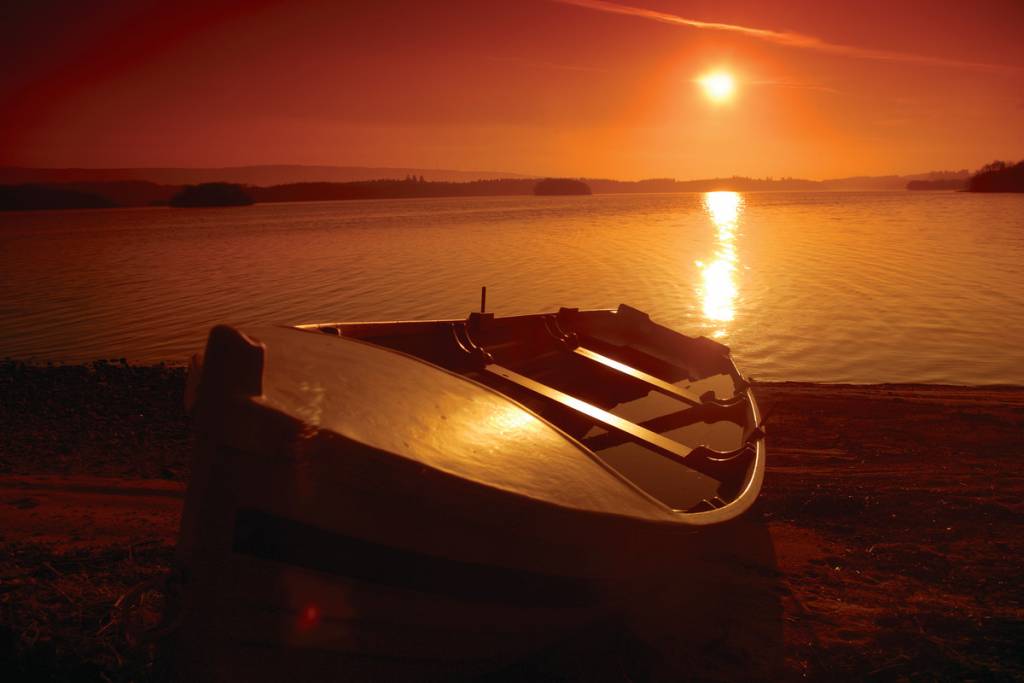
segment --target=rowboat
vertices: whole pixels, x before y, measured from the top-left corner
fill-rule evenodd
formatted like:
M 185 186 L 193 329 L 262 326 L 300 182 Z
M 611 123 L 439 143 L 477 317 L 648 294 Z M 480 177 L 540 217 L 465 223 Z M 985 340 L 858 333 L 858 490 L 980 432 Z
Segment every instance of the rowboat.
M 555 313 L 502 317 L 476 312 L 461 320 L 323 323 L 287 327 L 213 328 L 203 353 L 194 359 L 187 394 L 197 436 L 176 558 L 182 588 L 169 619 L 175 622 L 174 646 L 182 677 L 193 680 L 335 679 L 426 677 L 472 672 L 509 660 L 595 619 L 649 578 L 669 573 L 681 583 L 693 579 L 708 539 L 745 513 L 758 496 L 765 468 L 765 442 L 757 402 L 724 346 L 709 339 L 687 337 L 658 324 L 640 311 L 623 304 L 614 310 L 561 309 Z

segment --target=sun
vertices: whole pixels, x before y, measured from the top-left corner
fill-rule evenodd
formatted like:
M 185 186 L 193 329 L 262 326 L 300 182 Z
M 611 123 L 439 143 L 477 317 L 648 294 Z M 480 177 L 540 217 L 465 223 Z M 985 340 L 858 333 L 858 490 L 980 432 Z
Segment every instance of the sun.
M 723 71 L 717 71 L 704 75 L 697 81 L 703 88 L 705 93 L 710 100 L 716 103 L 723 103 L 732 99 L 735 91 L 735 82 L 731 74 Z

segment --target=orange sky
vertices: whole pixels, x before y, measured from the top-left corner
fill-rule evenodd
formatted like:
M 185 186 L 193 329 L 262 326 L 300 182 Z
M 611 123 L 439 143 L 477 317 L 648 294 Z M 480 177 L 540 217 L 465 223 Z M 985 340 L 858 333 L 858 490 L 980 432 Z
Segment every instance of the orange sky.
M 207 166 L 288 163 L 449 168 L 626 178 L 730 175 L 824 177 L 974 168 L 996 158 L 1024 159 L 1024 2 L 1017 0 L 966 2 L 871 0 L 862 2 L 683 0 L 542 0 L 410 2 L 156 2 L 144 0 L 84 8 L 85 3 L 41 0 L 7 9 L 0 33 L 0 164 L 39 166 Z M 713 68 L 727 68 L 737 80 L 737 97 L 727 105 L 713 106 L 692 81 Z

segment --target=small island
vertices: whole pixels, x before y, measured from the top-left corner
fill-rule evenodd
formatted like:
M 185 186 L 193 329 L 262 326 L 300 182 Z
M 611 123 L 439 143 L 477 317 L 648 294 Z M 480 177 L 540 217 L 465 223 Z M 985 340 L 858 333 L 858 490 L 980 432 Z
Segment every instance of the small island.
M 966 188 L 967 180 L 963 178 L 943 178 L 945 179 L 925 180 L 913 180 L 908 182 L 906 189 L 913 191 L 933 191 L 956 190 L 962 190 Z
M 187 185 L 170 199 L 170 205 L 176 207 L 208 207 L 241 206 L 251 205 L 255 202 L 242 185 L 223 182 L 214 182 L 195 185 Z
M 565 178 L 546 178 L 538 181 L 534 188 L 534 194 L 540 196 L 563 195 L 591 195 L 592 191 L 588 184 L 580 180 Z

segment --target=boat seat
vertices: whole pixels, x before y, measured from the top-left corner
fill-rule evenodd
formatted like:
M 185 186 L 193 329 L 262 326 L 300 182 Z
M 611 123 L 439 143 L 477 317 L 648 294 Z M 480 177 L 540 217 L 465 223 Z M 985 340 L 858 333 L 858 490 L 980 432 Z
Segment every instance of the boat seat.
M 511 383 L 585 416 L 599 426 L 616 433 L 667 458 L 730 485 L 743 476 L 755 450 L 749 440 L 741 447 L 732 451 L 723 452 L 700 446 L 692 448 L 570 395 L 494 363 L 483 366 L 486 373 Z
M 582 345 L 577 335 L 562 328 L 556 315 L 539 316 L 529 322 L 531 345 L 535 347 L 534 360 L 549 357 L 560 352 L 613 371 L 636 383 L 692 406 L 709 406 L 721 408 L 728 414 L 733 406 L 747 403 L 747 394 L 742 393 L 727 399 L 717 399 L 712 392 L 700 395 L 677 386 L 662 378 L 622 362 Z M 507 349 L 522 347 L 524 342 L 514 337 L 505 340 L 481 342 L 471 332 L 472 324 L 453 325 L 454 336 L 460 349 L 479 363 L 495 362 L 508 363 Z M 518 332 L 520 339 L 525 330 L 521 328 Z
M 741 394 L 725 399 L 716 399 L 713 392 L 709 392 L 703 395 L 699 395 L 670 383 L 656 376 L 616 360 L 583 346 L 577 346 L 573 352 L 578 356 L 619 372 L 647 385 L 652 389 L 670 397 L 674 398 L 693 406 L 715 406 L 723 408 L 730 408 L 736 405 L 741 405 L 747 402 L 746 394 Z
M 617 360 L 588 347 L 581 343 L 577 334 L 573 332 L 566 332 L 559 323 L 558 316 L 545 316 L 544 321 L 548 333 L 562 345 L 577 356 L 622 374 L 646 385 L 651 389 L 670 397 L 684 402 L 693 406 L 712 405 L 728 408 L 738 404 L 744 404 L 748 401 L 746 394 L 742 393 L 726 399 L 716 399 L 713 391 L 700 395 L 677 386 L 662 378 Z
M 705 405 L 681 410 L 636 423 L 641 427 L 660 434 L 701 422 L 708 423 L 718 421 L 729 421 L 741 425 L 747 409 L 744 404 L 735 404 L 726 415 L 712 406 Z M 618 446 L 631 440 L 621 433 L 609 431 L 582 439 L 582 443 L 594 451 L 598 451 Z

